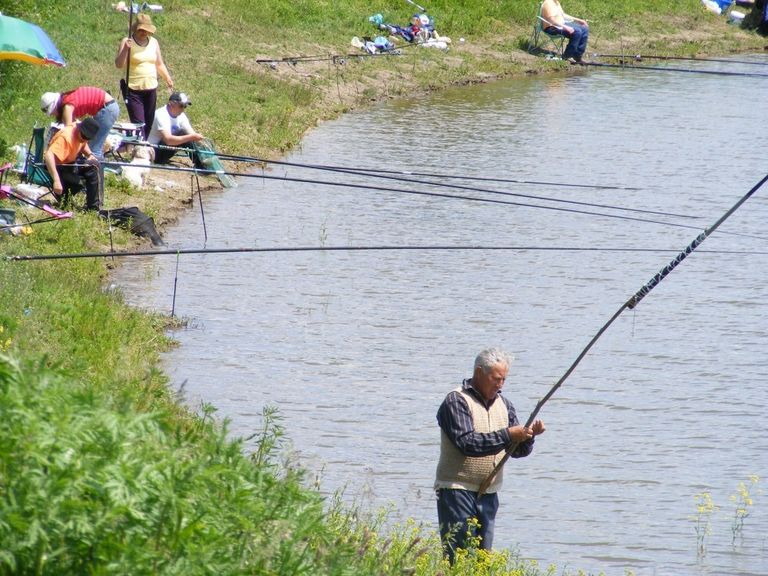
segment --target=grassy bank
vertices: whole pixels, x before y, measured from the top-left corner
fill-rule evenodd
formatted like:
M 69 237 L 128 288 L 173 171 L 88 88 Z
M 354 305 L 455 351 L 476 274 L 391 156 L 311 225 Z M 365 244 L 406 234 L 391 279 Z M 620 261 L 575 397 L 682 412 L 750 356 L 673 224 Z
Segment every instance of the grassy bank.
M 157 366 L 159 354 L 174 343 L 165 335 L 171 320 L 127 308 L 120 294 L 107 289 L 110 261 L 92 259 L 21 263 L 0 260 L 0 574 L 419 574 L 508 574 L 532 576 L 555 572 L 519 561 L 508 553 L 487 554 L 472 549 L 451 569 L 442 562 L 439 546 L 431 530 L 409 525 L 384 531 L 381 522 L 322 499 L 295 465 L 281 461 L 279 420 L 267 410 L 255 454 L 245 454 L 241 441 L 229 439 L 209 408 L 197 417 L 182 407 Z M 562 70 L 567 65 L 533 57 L 520 48 L 528 40 L 537 1 L 477 0 L 464 3 L 436 0 L 427 5 L 440 33 L 455 39 L 450 52 L 408 49 L 399 57 L 332 60 L 270 66 L 256 60 L 350 53 L 350 37 L 376 34 L 366 18 L 379 11 L 390 21 L 405 23 L 414 9 L 403 0 L 330 2 L 274 0 L 270 2 L 169 0 L 154 18 L 163 53 L 178 86 L 195 100 L 189 114 L 196 127 L 216 140 L 220 149 L 237 154 L 276 156 L 292 147 L 318 122 L 379 99 L 419 93 L 458 83 L 483 82 L 502 77 Z M 12 159 L 5 147 L 28 140 L 32 125 L 50 121 L 37 108 L 41 92 L 91 84 L 117 91 L 119 74 L 112 63 L 117 46 L 127 27 L 127 15 L 113 11 L 108 1 L 68 3 L 0 0 L 0 12 L 40 23 L 69 62 L 64 70 L 0 61 L 0 158 Z M 630 1 L 585 0 L 566 3 L 568 11 L 593 20 L 591 50 L 702 56 L 762 48 L 765 40 L 705 12 L 697 0 L 650 0 L 639 6 Z M 73 220 L 35 226 L 31 236 L 0 236 L 0 255 L 81 252 L 114 244 L 119 250 L 136 242 L 123 230 L 109 231 L 94 215 L 79 213 Z M 136 191 L 111 178 L 106 195 L 108 208 L 137 204 L 163 225 L 183 206 L 188 190 Z
M 196 126 L 227 150 L 242 153 L 275 154 L 295 145 L 309 126 L 375 99 L 416 93 L 456 83 L 486 81 L 497 77 L 552 70 L 553 64 L 526 54 L 520 47 L 528 40 L 538 4 L 537 0 L 479 0 L 471 2 L 430 1 L 428 8 L 440 33 L 465 43 L 454 42 L 449 53 L 407 49 L 402 57 L 348 60 L 343 64 L 327 60 L 272 67 L 257 60 L 311 55 L 323 57 L 351 53 L 351 37 L 378 34 L 367 18 L 381 12 L 387 21 L 405 24 L 415 8 L 403 0 L 329 2 L 316 0 L 253 3 L 245 0 L 167 0 L 163 12 L 154 16 L 163 54 L 178 88 L 189 93 L 195 101 L 191 116 Z M 46 29 L 69 63 L 64 69 L 36 68 L 20 63 L 2 63 L 0 101 L 0 138 L 11 144 L 27 140 L 31 124 L 44 121 L 37 105 L 41 92 L 91 84 L 116 92 L 120 73 L 112 64 L 119 41 L 126 34 L 128 15 L 109 9 L 109 2 L 89 0 L 76 3 L 53 3 L 29 0 L 0 1 L 0 12 L 32 18 Z M 705 11 L 698 0 L 650 0 L 646 2 L 577 0 L 567 3 L 568 11 L 593 20 L 590 50 L 605 51 L 623 48 L 627 53 L 708 54 L 762 48 L 764 41 Z

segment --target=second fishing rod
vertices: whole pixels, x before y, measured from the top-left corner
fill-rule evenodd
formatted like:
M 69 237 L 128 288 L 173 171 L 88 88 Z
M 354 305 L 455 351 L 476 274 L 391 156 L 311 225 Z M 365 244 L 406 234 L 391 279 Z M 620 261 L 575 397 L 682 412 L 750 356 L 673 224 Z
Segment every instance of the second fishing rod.
M 639 222 L 674 227 L 700 230 L 698 226 L 655 219 L 577 209 L 558 206 L 552 206 L 497 199 L 446 193 L 354 183 L 270 175 L 245 172 L 232 172 L 168 166 L 164 165 L 153 165 L 153 169 L 166 170 L 185 173 L 202 175 L 206 174 L 210 175 L 225 174 L 232 176 L 255 179 L 262 179 L 328 186 L 378 192 L 391 192 L 409 195 L 447 199 L 531 208 L 629 221 Z M 105 162 L 104 165 L 114 167 L 131 166 L 130 164 L 118 162 Z M 763 239 L 762 237 L 734 232 L 734 235 Z
M 485 188 L 446 182 L 445 179 L 473 180 L 475 177 L 428 173 L 405 172 L 401 171 L 368 169 L 339 166 L 311 164 L 266 159 L 248 156 L 221 154 L 212 152 L 181 148 L 180 150 L 203 155 L 207 154 L 214 155 L 223 160 L 263 165 L 268 164 L 347 174 L 355 176 L 368 177 L 443 188 L 522 198 L 592 208 L 614 210 L 640 214 L 687 219 L 696 219 L 696 216 L 667 211 L 621 206 L 604 203 L 590 202 Z M 640 188 L 624 188 L 609 186 L 578 184 L 560 184 L 564 186 L 584 188 L 638 190 Z M 515 181 L 504 179 L 484 178 L 480 177 L 484 181 L 509 182 Z M 442 178 L 441 182 L 413 177 L 418 175 L 429 178 Z M 528 181 L 543 185 L 554 183 Z M 170 148 L 160 145 L 156 145 L 157 148 Z

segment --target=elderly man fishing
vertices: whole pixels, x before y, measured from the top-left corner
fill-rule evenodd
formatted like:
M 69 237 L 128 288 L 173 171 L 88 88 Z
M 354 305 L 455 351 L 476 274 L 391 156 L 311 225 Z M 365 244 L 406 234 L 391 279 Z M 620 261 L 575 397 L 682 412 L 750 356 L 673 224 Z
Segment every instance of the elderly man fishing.
M 503 457 L 507 446 L 518 444 L 510 456 L 517 458 L 528 456 L 533 451 L 534 437 L 546 431 L 542 420 L 535 420 L 528 429 L 519 424 L 513 404 L 500 394 L 509 370 L 511 356 L 497 348 L 490 348 L 479 353 L 475 360 L 473 376 L 447 395 L 436 414 L 441 433 L 440 459 L 437 467 L 435 484 L 440 532 L 445 552 L 452 564 L 457 549 L 464 548 L 467 536 L 479 536 L 481 549 L 492 548 L 495 519 L 499 504 L 497 492 L 501 487 L 503 470 L 500 470 L 483 494 L 479 494 L 480 486 L 493 472 L 496 465 Z

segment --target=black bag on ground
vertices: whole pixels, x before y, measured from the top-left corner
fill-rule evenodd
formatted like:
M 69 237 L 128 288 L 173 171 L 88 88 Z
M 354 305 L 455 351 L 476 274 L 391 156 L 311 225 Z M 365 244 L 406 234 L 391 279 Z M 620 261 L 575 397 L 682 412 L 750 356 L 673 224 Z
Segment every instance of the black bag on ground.
M 99 210 L 99 216 L 103 218 L 111 221 L 118 225 L 129 227 L 130 231 L 139 236 L 149 238 L 154 246 L 163 246 L 165 245 L 155 226 L 153 219 L 134 206 L 107 210 Z

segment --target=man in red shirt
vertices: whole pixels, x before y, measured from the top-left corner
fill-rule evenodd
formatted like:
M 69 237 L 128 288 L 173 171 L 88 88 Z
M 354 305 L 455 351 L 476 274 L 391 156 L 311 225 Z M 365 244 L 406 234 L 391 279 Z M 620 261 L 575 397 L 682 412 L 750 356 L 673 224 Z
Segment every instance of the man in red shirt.
M 72 124 L 77 120 L 90 115 L 97 122 L 99 129 L 90 142 L 90 147 L 97 159 L 103 162 L 103 148 L 107 137 L 119 114 L 119 107 L 117 101 L 108 93 L 100 88 L 85 86 L 63 93 L 47 92 L 41 96 L 41 110 L 49 116 L 54 116 L 58 122 L 68 126 Z
M 99 162 L 92 153 L 89 147 L 89 141 L 98 133 L 99 125 L 93 118 L 87 117 L 78 124 L 67 126 L 53 135 L 44 156 L 45 163 L 53 182 L 53 193 L 59 199 L 65 198 L 81 190 L 84 181 L 86 193 L 86 210 L 100 210 L 103 197 L 103 176 Z M 85 163 L 76 164 L 80 158 L 85 158 Z

